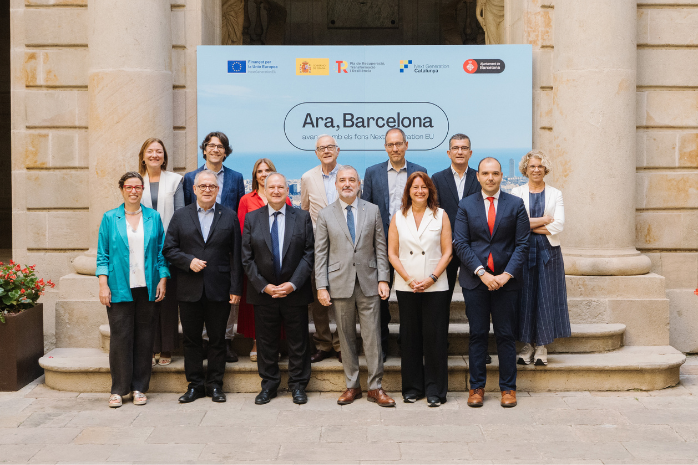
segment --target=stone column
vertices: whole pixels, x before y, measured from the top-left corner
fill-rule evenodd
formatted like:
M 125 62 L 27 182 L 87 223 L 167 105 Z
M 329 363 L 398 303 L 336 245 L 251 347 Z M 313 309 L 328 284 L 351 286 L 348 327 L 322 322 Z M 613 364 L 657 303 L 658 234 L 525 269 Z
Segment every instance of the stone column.
M 143 142 L 151 136 L 162 139 L 170 153 L 173 154 L 173 83 L 171 59 L 172 49 L 170 0 L 92 0 L 88 3 L 89 25 L 89 177 L 90 209 L 89 235 L 92 249 L 73 262 L 78 273 L 94 275 L 98 228 L 104 212 L 124 202 L 116 184 L 121 175 L 128 171 L 137 171 L 138 152 Z
M 635 249 L 636 141 L 636 40 L 637 0 L 556 0 L 554 18 L 553 113 L 554 117 L 554 175 L 556 186 L 564 191 L 566 222 L 563 245 L 566 273 L 570 275 L 638 275 L 650 272 L 650 260 Z

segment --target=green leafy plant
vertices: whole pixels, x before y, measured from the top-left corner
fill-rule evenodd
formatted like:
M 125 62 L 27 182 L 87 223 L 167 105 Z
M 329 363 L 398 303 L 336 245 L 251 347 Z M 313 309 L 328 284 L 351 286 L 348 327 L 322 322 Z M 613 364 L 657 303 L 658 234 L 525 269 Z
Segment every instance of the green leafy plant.
M 5 316 L 9 314 L 16 314 L 35 306 L 40 296 L 44 294 L 44 289 L 48 286 L 55 287 L 55 284 L 50 280 L 46 281 L 42 278 L 38 279 L 35 273 L 35 265 L 23 267 L 12 260 L 7 265 L 0 261 L 0 323 L 5 323 Z

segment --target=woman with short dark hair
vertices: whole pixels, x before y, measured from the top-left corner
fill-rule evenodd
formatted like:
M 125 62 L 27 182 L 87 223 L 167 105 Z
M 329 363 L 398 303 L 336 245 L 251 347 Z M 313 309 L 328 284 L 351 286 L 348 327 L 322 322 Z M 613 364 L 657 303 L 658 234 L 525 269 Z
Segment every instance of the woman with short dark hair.
M 133 392 L 133 404 L 144 405 L 147 401 L 145 394 L 148 390 L 151 373 L 151 359 L 156 312 L 153 304 L 162 300 L 166 293 L 166 281 L 170 274 L 162 252 L 165 235 L 159 213 L 141 204 L 144 184 L 141 175 L 135 172 L 126 172 L 118 182 L 124 201 L 122 205 L 103 214 L 99 230 L 96 275 L 99 279 L 99 298 L 101 303 L 106 306 L 110 329 L 110 347 L 109 358 L 112 383 L 109 407 L 118 407 L 122 406 L 122 397 Z
M 450 222 L 443 209 L 439 208 L 436 187 L 425 172 L 415 172 L 407 178 L 402 201 L 401 210 L 394 215 L 390 223 L 388 241 L 388 254 L 390 262 L 395 269 L 394 286 L 399 306 L 400 324 L 402 391 L 404 402 L 412 403 L 426 396 L 429 407 L 437 407 L 446 401 L 448 386 L 448 359 L 447 346 L 451 296 L 446 279 L 439 280 L 452 257 L 452 239 Z

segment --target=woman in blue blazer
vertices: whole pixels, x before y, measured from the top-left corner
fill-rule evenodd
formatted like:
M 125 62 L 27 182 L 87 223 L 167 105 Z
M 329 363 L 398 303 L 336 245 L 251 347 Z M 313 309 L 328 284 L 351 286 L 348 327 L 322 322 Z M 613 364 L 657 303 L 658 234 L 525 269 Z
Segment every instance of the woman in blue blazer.
M 109 359 L 112 383 L 109 407 L 118 407 L 122 406 L 122 397 L 133 391 L 133 404 L 144 405 L 148 401 L 144 393 L 148 390 L 151 373 L 151 359 L 156 315 L 154 302 L 159 302 L 165 297 L 166 281 L 171 275 L 162 253 L 165 233 L 158 211 L 143 206 L 140 202 L 143 194 L 144 181 L 140 174 L 128 171 L 118 182 L 124 201 L 122 205 L 105 213 L 102 219 L 99 232 L 96 275 L 99 279 L 99 301 L 107 307 L 111 338 Z

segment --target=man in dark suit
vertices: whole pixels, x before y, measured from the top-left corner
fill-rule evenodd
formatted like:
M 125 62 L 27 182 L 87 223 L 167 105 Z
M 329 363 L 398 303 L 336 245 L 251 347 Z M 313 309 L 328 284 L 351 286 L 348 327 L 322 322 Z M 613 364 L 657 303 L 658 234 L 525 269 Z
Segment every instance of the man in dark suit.
M 242 269 L 240 253 L 241 236 L 239 222 L 236 213 L 216 202 L 218 187 L 216 175 L 208 171 L 202 171 L 196 175 L 193 191 L 196 195 L 197 201 L 175 212 L 169 225 L 162 253 L 176 269 L 178 276 L 177 296 L 184 338 L 185 375 L 189 384 L 187 392 L 179 398 L 179 402 L 188 403 L 206 395 L 211 396 L 214 402 L 225 402 L 226 398 L 222 388 L 226 362 L 225 331 L 232 303 L 238 305 L 242 291 Z M 206 356 L 201 335 L 205 323 L 209 335 L 208 353 L 208 369 L 204 375 L 203 361 Z
M 529 220 L 522 199 L 500 191 L 500 184 L 503 176 L 500 163 L 495 158 L 484 158 L 478 168 L 478 180 L 482 189 L 480 194 L 474 194 L 460 201 L 454 228 L 454 250 L 461 262 L 459 281 L 462 287 L 470 329 L 469 356 L 470 386 L 468 405 L 472 407 L 482 407 L 486 377 L 486 362 L 490 317 L 494 328 L 499 362 L 499 382 L 503 407 L 514 407 L 516 403 L 516 359 L 515 338 L 516 312 L 522 272 L 527 253 L 530 230 Z
M 472 155 L 471 141 L 467 135 L 459 133 L 452 136 L 449 142 L 448 156 L 452 164 L 447 168 L 434 174 L 431 178 L 435 185 L 437 190 L 439 205 L 447 214 L 452 228 L 455 223 L 459 202 L 464 198 L 481 190 L 481 186 L 477 180 L 477 171 L 467 166 Z M 447 268 L 447 277 L 449 290 L 453 295 L 458 270 L 460 266 L 460 260 L 454 255 Z
M 400 209 L 405 185 L 408 177 L 413 173 L 417 171 L 427 172 L 426 168 L 405 160 L 405 155 L 408 145 L 404 131 L 398 128 L 394 128 L 386 131 L 384 147 L 389 157 L 387 161 L 374 165 L 366 169 L 363 188 L 362 199 L 378 206 L 383 224 L 386 240 L 392 216 Z M 388 326 L 391 320 L 389 308 L 389 299 L 380 301 L 381 311 L 381 337 L 383 361 L 386 361 L 389 336 Z M 394 270 L 390 265 L 390 286 L 393 280 Z
M 308 305 L 314 301 L 310 278 L 314 264 L 314 238 L 312 221 L 309 212 L 287 206 L 288 187 L 286 178 L 282 174 L 272 173 L 265 179 L 265 193 L 269 204 L 246 215 L 242 239 L 242 262 L 249 282 L 247 302 L 254 305 L 259 374 L 262 379 L 262 389 L 255 399 L 255 403 L 259 405 L 267 403 L 276 396 L 281 380 L 278 363 L 278 348 L 282 323 L 285 330 L 289 356 L 289 387 L 295 404 L 304 404 L 308 401 L 305 389 L 309 381 L 311 372 L 308 326 Z
M 196 175 L 200 172 L 206 170 L 213 172 L 217 178 L 219 187 L 216 197 L 216 202 L 237 212 L 240 200 L 245 194 L 243 176 L 238 172 L 223 166 L 223 162 L 232 152 L 228 138 L 223 132 L 211 132 L 204 139 L 200 147 L 203 153 L 205 164 L 193 171 L 186 173 L 183 180 L 183 191 L 186 206 L 196 202 L 193 187 Z M 236 305 L 231 308 L 230 316 L 226 326 L 226 362 L 238 362 L 238 357 L 233 348 L 234 326 L 237 321 L 238 306 Z

